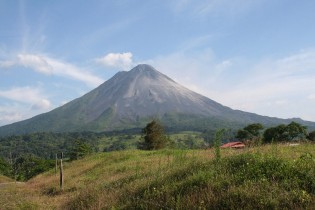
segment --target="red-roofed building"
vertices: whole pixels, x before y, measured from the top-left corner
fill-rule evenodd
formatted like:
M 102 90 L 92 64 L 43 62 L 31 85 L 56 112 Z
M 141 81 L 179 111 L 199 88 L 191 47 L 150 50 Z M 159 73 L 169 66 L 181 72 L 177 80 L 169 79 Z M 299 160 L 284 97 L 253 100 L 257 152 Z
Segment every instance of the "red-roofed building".
M 244 148 L 245 146 L 245 144 L 241 142 L 230 142 L 228 143 L 227 143 L 221 146 L 220 148 L 238 148 L 236 149 L 240 148 Z

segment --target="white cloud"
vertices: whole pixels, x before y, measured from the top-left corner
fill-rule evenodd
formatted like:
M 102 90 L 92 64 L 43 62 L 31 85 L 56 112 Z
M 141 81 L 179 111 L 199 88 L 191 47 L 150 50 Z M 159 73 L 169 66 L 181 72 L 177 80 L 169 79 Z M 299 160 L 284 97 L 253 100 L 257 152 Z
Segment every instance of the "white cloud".
M 39 72 L 40 73 L 48 74 L 52 74 L 53 72 L 53 67 L 48 63 L 47 58 L 41 55 L 25 54 L 19 54 L 18 56 L 19 64 L 25 67 L 27 67 Z
M 11 123 L 22 120 L 23 118 L 23 117 L 20 113 L 14 112 L 0 111 L 0 126 Z
M 132 57 L 133 56 L 131 52 L 127 52 L 125 53 L 109 53 L 104 56 L 100 58 L 97 58 L 96 61 L 98 63 L 108 67 L 112 67 L 124 70 L 130 70 L 133 64 Z
M 3 67 L 10 67 L 14 65 L 19 65 L 47 75 L 56 75 L 68 78 L 75 80 L 81 81 L 92 87 L 96 87 L 105 81 L 101 78 L 91 74 L 90 72 L 83 70 L 73 65 L 44 55 L 36 54 L 17 54 L 17 60 L 13 61 L 1 61 L 0 65 Z
M 6 102 L 0 104 L 0 126 L 3 125 L 15 122 L 29 118 L 34 116 L 43 112 L 49 111 L 54 108 L 50 101 L 42 92 L 39 88 L 30 87 L 26 86 L 27 87 L 17 87 L 6 90 L 0 90 L 0 98 L 4 98 L 4 100 L 0 100 Z
M 92 87 L 95 87 L 99 85 L 105 81 L 103 79 L 93 75 L 92 74 L 77 67 L 71 64 L 62 62 L 54 59 L 47 58 L 48 63 L 53 67 L 53 73 L 57 75 L 64 76 L 68 78 L 76 80 L 81 81 Z
M 11 61 L 0 61 L 0 68 L 9 68 L 15 65 L 15 62 Z
M 13 104 L 4 104 L 0 105 L 0 126 L 16 122 L 27 118 L 23 115 L 27 114 L 26 115 L 30 113 L 30 111 L 24 108 L 19 104 L 15 103 L 11 103 Z
M 41 91 L 37 88 L 33 88 L 26 86 L 28 87 L 17 87 L 7 90 L 0 90 L 0 97 L 3 97 L 14 101 L 23 103 L 30 104 L 35 108 L 45 110 L 49 109 L 51 107 L 51 103 L 50 102 L 46 97 L 42 95 Z
M 50 108 L 51 106 L 51 102 L 49 100 L 45 99 L 42 99 L 40 100 L 32 106 L 32 109 L 35 110 L 46 110 Z

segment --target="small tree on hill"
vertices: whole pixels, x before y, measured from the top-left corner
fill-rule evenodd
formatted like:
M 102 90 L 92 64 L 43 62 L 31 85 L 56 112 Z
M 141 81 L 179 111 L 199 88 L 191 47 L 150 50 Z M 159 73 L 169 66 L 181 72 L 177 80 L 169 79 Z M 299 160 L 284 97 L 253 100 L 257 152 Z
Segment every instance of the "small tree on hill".
M 92 151 L 92 150 L 91 146 L 79 140 L 76 140 L 74 143 L 74 145 L 70 152 L 70 160 L 76 160 L 85 156 L 91 153 Z
M 139 143 L 138 147 L 139 149 L 148 150 L 155 150 L 165 148 L 167 144 L 167 139 L 164 133 L 164 130 L 161 124 L 154 120 L 149 123 L 146 126 L 142 131 L 142 132 L 144 136 L 143 137 L 144 141 Z

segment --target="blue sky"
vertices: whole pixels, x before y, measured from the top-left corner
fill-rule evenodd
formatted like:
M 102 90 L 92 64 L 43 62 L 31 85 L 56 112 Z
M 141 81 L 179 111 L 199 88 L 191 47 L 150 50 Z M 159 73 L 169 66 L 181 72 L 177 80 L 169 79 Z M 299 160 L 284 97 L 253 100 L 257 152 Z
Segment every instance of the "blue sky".
M 0 125 L 16 122 L 53 109 L 83 95 L 122 70 L 128 70 L 140 63 L 148 63 L 181 84 L 216 101 L 232 108 L 265 115 L 286 118 L 298 117 L 315 122 L 315 6 L 315 1 L 307 0 L 171 0 L 70 0 L 66 1 L 58 0 L 0 0 Z

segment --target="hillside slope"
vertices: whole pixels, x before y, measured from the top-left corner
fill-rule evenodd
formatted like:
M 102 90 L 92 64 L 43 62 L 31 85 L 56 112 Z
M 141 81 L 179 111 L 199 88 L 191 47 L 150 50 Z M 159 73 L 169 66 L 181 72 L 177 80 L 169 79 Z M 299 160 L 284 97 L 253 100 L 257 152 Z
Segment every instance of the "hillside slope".
M 49 131 L 58 132 L 83 131 L 103 131 L 120 130 L 134 128 L 141 128 L 150 120 L 154 118 L 159 118 L 169 129 L 187 130 L 188 128 L 194 130 L 198 129 L 202 130 L 209 127 L 215 128 L 224 127 L 231 127 L 238 128 L 246 124 L 259 122 L 265 125 L 274 125 L 282 123 L 289 123 L 293 120 L 287 120 L 262 116 L 255 114 L 232 109 L 194 92 L 178 84 L 165 75 L 159 72 L 149 65 L 141 64 L 127 72 L 119 72 L 110 79 L 95 89 L 85 95 L 47 113 L 39 115 L 27 120 L 0 127 L 0 136 L 25 133 Z M 305 125 L 310 126 L 315 128 L 315 123 L 303 121 L 299 119 L 294 119 Z
M 40 175 L 29 181 L 26 185 L 10 186 L 10 188 L 0 188 L 0 206 L 10 209 L 22 208 L 27 209 L 159 209 L 194 209 L 199 208 L 216 209 L 311 209 L 315 204 L 315 151 L 314 144 L 307 144 L 296 147 L 289 147 L 285 145 L 272 145 L 242 150 L 222 150 L 222 158 L 219 162 L 214 160 L 214 150 L 190 150 L 134 151 L 103 153 L 98 154 L 70 163 L 65 163 L 64 170 L 64 192 L 59 191 L 59 177 L 54 175 L 54 171 Z

